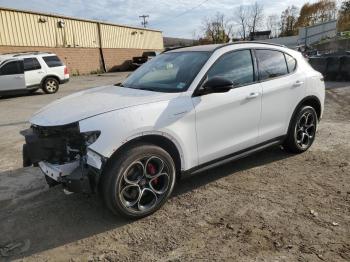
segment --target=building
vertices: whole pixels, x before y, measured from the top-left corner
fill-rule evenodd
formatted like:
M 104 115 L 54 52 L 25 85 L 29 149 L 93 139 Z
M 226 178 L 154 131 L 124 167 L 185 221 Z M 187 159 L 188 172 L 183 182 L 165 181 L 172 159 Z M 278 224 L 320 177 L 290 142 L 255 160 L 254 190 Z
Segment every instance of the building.
M 261 31 L 251 32 L 249 35 L 249 39 L 253 41 L 259 41 L 269 39 L 271 34 L 271 30 L 267 30 L 269 31 Z
M 4 8 L 0 7 L 0 53 L 4 53 L 24 51 L 47 51 L 55 53 L 62 59 L 68 67 L 71 74 L 88 74 L 94 72 L 124 70 L 128 69 L 132 57 L 142 55 L 143 52 L 148 50 L 163 51 L 163 39 L 161 31 L 147 29 L 127 26 L 92 20 L 81 19 L 51 14 Z

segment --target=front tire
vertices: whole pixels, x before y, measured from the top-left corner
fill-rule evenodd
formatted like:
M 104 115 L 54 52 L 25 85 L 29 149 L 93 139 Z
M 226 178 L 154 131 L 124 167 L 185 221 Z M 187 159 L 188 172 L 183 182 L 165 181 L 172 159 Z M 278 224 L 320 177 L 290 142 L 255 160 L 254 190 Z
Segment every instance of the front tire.
M 57 92 L 59 88 L 59 83 L 57 79 L 50 77 L 46 79 L 45 80 L 42 87 L 43 91 L 47 94 L 53 94 Z
M 149 144 L 139 144 L 126 150 L 122 154 L 106 167 L 103 175 L 102 186 L 102 192 L 106 205 L 113 213 L 122 215 L 126 217 L 135 219 L 147 216 L 155 212 L 166 202 L 173 190 L 176 178 L 176 171 L 174 162 L 171 156 L 163 149 L 157 146 Z
M 318 120 L 316 112 L 314 108 L 310 106 L 302 106 L 297 112 L 291 122 L 287 136 L 284 144 L 284 148 L 288 151 L 292 153 L 302 153 L 306 151 L 310 148 L 314 141 L 316 133 L 317 128 Z

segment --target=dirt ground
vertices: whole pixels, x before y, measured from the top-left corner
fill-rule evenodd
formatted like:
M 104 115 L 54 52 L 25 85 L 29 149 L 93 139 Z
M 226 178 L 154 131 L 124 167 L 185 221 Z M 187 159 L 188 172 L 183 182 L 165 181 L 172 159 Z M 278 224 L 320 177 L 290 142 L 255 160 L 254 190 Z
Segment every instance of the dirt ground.
M 25 119 L 37 108 L 48 102 L 49 96 L 35 96 L 0 99 L 0 130 L 2 134 L 0 141 L 0 242 L 0 261 L 19 259 L 25 261 L 189 261 L 193 260 L 208 261 L 350 261 L 350 83 L 328 83 L 325 113 L 319 127 L 316 141 L 309 151 L 300 155 L 287 154 L 277 147 L 199 174 L 184 178 L 177 185 L 174 194 L 164 207 L 152 216 L 136 221 L 130 221 L 114 216 L 104 208 L 98 196 L 88 196 L 76 194 L 64 195 L 59 187 L 48 190 L 40 171 L 35 168 L 20 169 L 20 150 L 21 138 L 13 134 L 27 125 Z M 23 101 L 20 107 L 9 108 Z M 5 111 L 9 117 L 3 119 Z M 114 80 L 106 77 L 106 82 Z M 74 90 L 73 83 L 69 90 Z

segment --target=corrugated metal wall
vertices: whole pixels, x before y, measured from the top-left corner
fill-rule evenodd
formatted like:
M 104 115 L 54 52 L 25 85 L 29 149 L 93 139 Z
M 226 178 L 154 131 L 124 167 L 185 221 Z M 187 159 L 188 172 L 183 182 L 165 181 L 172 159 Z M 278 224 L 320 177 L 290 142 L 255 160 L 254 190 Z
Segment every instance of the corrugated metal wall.
M 125 48 L 148 49 L 163 49 L 163 40 L 161 32 L 149 31 L 138 29 L 124 27 L 112 26 L 114 25 L 101 24 L 102 46 L 105 48 Z
M 0 9 L 0 45 L 9 46 L 28 46 L 59 47 L 76 47 L 95 48 L 99 46 L 98 23 L 93 21 L 86 21 L 64 17 L 59 17 L 42 14 L 38 14 L 7 9 Z M 126 48 L 149 49 L 163 49 L 163 42 L 161 32 L 157 31 L 146 30 L 101 23 L 102 48 Z M 59 21 L 64 21 L 64 26 L 62 29 L 59 25 Z

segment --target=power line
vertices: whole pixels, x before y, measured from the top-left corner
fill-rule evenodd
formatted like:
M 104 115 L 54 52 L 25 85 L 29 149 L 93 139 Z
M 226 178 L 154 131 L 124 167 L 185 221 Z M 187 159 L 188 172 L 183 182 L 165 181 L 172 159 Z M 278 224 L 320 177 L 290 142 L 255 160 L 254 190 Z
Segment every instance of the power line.
M 201 6 L 210 0 L 206 0 L 193 7 L 183 12 L 176 16 L 172 17 L 171 17 L 167 20 L 173 20 L 188 13 L 197 8 Z M 152 24 L 153 26 L 158 24 L 156 23 L 157 24 Z
M 187 10 L 182 13 L 181 13 L 178 15 L 172 18 L 169 19 L 175 19 L 183 15 L 188 13 L 193 10 L 201 6 L 210 0 L 206 0 L 202 2 L 196 6 L 193 7 Z

